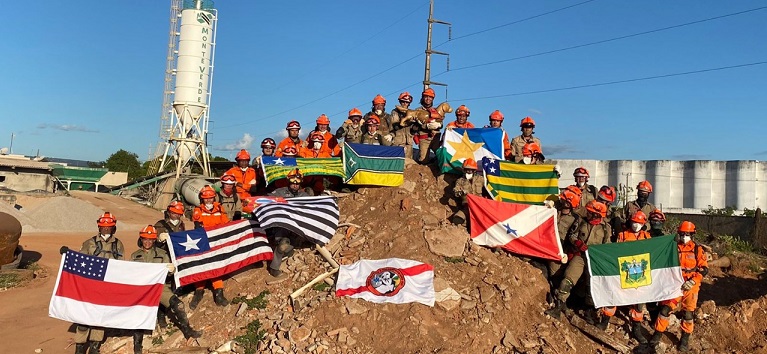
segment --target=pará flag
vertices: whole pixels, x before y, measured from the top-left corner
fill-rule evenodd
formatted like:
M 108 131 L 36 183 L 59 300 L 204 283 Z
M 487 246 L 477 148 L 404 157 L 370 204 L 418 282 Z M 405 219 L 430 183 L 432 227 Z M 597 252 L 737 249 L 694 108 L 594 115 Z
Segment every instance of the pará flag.
M 591 280 L 591 290 L 595 307 L 618 306 L 667 300 L 683 295 L 681 288 L 684 281 L 682 275 L 676 243 L 673 236 L 669 235 L 637 241 L 596 245 L 589 246 L 586 252 Z
M 262 156 L 262 167 L 267 184 L 268 184 L 280 179 L 286 178 L 288 173 L 298 167 L 304 176 L 320 175 L 327 176 L 345 177 L 343 163 L 341 158 L 304 158 L 272 157 Z
M 273 252 L 263 231 L 253 220 L 238 220 L 207 229 L 199 228 L 192 230 L 170 233 L 169 246 L 172 261 L 176 266 L 174 277 L 177 286 L 181 286 L 226 275 L 251 264 L 273 258 Z
M 63 253 L 58 275 L 49 307 L 49 316 L 54 318 L 85 325 L 113 328 L 154 330 L 160 298 L 168 271 L 167 264 L 134 262 L 102 258 L 71 251 Z
M 469 129 L 461 128 L 455 128 L 451 129 L 447 129 L 443 135 L 443 140 L 442 147 L 436 151 L 439 166 L 441 173 L 462 173 L 462 164 L 466 158 L 473 158 L 478 164 L 485 157 L 497 159 L 502 159 L 503 155 L 503 130 L 499 128 L 473 128 Z
M 349 296 L 355 298 L 359 298 L 376 303 L 404 303 L 417 302 L 433 307 L 435 300 L 435 294 L 433 282 L 434 274 L 432 265 L 410 260 L 395 258 L 377 260 L 361 260 L 350 265 L 342 265 L 339 270 L 335 296 Z
M 500 247 L 513 253 L 552 260 L 560 261 L 564 255 L 559 239 L 555 209 L 541 206 L 501 202 L 488 199 L 473 195 L 468 195 L 468 202 L 471 226 L 471 239 L 475 244 L 491 247 Z
M 542 205 L 546 198 L 559 193 L 557 173 L 554 165 L 527 165 L 490 158 L 483 158 L 482 167 L 485 178 L 485 187 L 493 199 L 500 201 Z
M 328 196 L 314 196 L 312 197 L 304 197 L 286 198 L 260 204 L 253 212 L 254 217 L 264 229 L 275 227 L 281 227 L 289 230 L 294 233 L 305 237 L 309 240 L 320 245 L 324 245 L 328 243 L 335 233 L 338 226 L 340 213 L 336 198 Z
M 390 186 L 400 186 L 404 181 L 404 167 L 405 161 L 404 148 L 399 146 L 392 146 L 370 145 L 350 143 L 344 143 L 343 157 L 343 161 L 346 177 L 344 183 L 355 185 Z

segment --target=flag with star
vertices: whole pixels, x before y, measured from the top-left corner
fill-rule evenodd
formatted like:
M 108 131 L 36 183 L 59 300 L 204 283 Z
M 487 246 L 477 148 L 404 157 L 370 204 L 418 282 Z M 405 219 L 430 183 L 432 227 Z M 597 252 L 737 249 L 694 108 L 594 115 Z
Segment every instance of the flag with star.
M 494 200 L 500 201 L 542 205 L 545 200 L 552 195 L 557 195 L 559 191 L 558 186 L 558 177 L 553 165 L 528 165 L 491 158 L 483 158 L 480 167 L 484 173 L 486 189 Z
M 209 279 L 216 278 L 231 273 L 256 262 L 273 259 L 273 252 L 269 244 L 264 231 L 257 223 L 251 220 L 238 220 L 206 229 L 202 228 L 171 233 L 168 240 L 171 259 L 176 268 L 174 275 L 175 282 L 178 287 Z
M 343 163 L 341 158 L 302 158 L 274 157 L 262 156 L 262 161 L 261 165 L 267 184 L 269 184 L 280 179 L 286 178 L 288 173 L 298 167 L 304 176 L 312 176 L 317 175 L 326 176 L 345 177 Z
M 161 295 L 168 270 L 166 264 L 135 262 L 104 258 L 71 251 L 63 253 L 58 275 L 49 306 L 49 316 L 66 321 L 86 325 L 113 328 L 154 330 Z
M 344 183 L 355 185 L 388 186 L 400 186 L 404 181 L 404 173 L 405 159 L 404 148 L 400 146 L 392 146 L 370 145 L 350 143 L 344 143 L 343 156 L 344 168 L 346 176 Z
M 443 141 L 442 146 L 436 152 L 438 162 L 441 173 L 462 173 L 462 165 L 466 158 L 472 158 L 478 163 L 485 157 L 497 159 L 502 159 L 503 153 L 503 130 L 498 128 L 473 128 L 469 129 L 461 128 L 455 128 L 451 129 L 447 129 L 443 135 Z
M 489 247 L 499 247 L 516 254 L 545 259 L 560 261 L 564 255 L 559 239 L 556 214 L 556 209 L 548 207 L 496 201 L 468 194 L 468 204 L 470 216 L 471 239 L 476 244 Z

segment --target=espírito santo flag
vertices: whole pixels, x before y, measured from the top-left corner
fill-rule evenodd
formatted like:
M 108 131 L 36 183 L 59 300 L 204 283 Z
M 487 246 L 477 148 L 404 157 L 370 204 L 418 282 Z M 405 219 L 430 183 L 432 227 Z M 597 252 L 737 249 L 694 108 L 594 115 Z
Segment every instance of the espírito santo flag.
M 404 148 L 400 146 L 391 146 L 371 145 L 351 143 L 345 143 L 343 150 L 343 164 L 346 177 L 344 182 L 348 184 L 355 185 L 390 186 L 400 186 L 404 181 L 404 169 L 405 161 Z
M 591 290 L 595 307 L 619 306 L 667 300 L 682 296 L 681 287 L 684 281 L 682 275 L 676 243 L 673 235 L 666 235 L 644 240 L 620 243 L 614 243 L 590 246 L 586 252 L 591 280 Z
M 554 165 L 527 165 L 485 157 L 481 162 L 482 169 L 485 177 L 485 187 L 493 199 L 499 201 L 532 204 L 542 204 L 551 195 L 559 194 L 558 183 L 558 177 Z

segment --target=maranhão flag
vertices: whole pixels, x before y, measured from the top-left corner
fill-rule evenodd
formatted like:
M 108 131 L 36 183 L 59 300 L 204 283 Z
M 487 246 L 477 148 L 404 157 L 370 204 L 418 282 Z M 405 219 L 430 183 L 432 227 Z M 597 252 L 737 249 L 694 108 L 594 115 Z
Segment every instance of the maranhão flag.
M 177 287 L 201 281 L 219 277 L 231 273 L 256 262 L 273 259 L 273 252 L 269 244 L 264 231 L 252 220 L 237 220 L 207 229 L 201 228 L 171 233 L 169 238 L 171 258 L 176 267 L 174 277 Z
M 350 265 L 342 265 L 339 270 L 336 291 L 336 297 L 346 296 L 363 299 L 375 303 L 404 303 L 417 302 L 433 307 L 435 300 L 435 294 L 433 282 L 434 274 L 432 265 L 410 260 L 395 258 L 379 260 L 361 260 Z
M 485 188 L 494 200 L 508 202 L 543 205 L 544 201 L 551 195 L 559 195 L 558 176 L 554 165 L 528 165 L 505 161 L 493 158 L 483 158 L 482 163 L 482 170 L 485 177 Z
M 443 141 L 442 146 L 435 152 L 441 173 L 462 173 L 462 165 L 466 158 L 471 158 L 478 162 L 482 161 L 483 157 L 498 159 L 502 160 L 503 152 L 503 130 L 499 128 L 454 128 L 452 129 L 447 129 L 443 135 Z
M 666 300 L 682 296 L 681 286 L 684 282 L 678 256 L 677 245 L 672 235 L 666 235 L 643 240 L 621 243 L 614 243 L 589 246 L 586 252 L 589 272 L 591 276 L 591 290 L 595 307 L 618 306 L 660 301 Z
M 404 148 L 399 146 L 388 146 L 345 143 L 343 151 L 343 158 L 346 177 L 343 183 L 357 185 L 388 186 L 400 186 L 404 181 L 404 173 L 405 159 Z
M 559 261 L 565 257 L 559 239 L 556 216 L 556 209 L 540 206 L 501 202 L 488 199 L 473 195 L 468 195 L 468 203 L 470 215 L 471 240 L 478 245 L 493 247 L 500 247 L 508 251 L 523 255 Z
M 160 298 L 168 271 L 167 264 L 134 262 L 96 257 L 69 250 L 63 254 L 57 279 L 49 306 L 49 316 L 55 318 L 84 325 L 125 329 L 141 329 L 150 330 L 154 329 Z

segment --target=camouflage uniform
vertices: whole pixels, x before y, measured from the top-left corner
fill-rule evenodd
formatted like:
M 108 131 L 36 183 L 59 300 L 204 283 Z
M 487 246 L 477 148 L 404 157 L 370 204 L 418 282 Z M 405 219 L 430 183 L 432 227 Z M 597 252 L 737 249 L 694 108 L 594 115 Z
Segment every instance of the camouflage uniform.
M 378 145 L 387 146 L 391 145 L 391 143 L 386 141 L 383 137 L 383 134 L 378 131 L 377 131 L 372 135 L 368 133 L 364 133 L 361 138 L 361 143 L 363 144 Z
M 587 245 L 593 245 L 609 243 L 612 235 L 612 231 L 610 225 L 603 220 L 598 224 L 594 225 L 590 224 L 587 220 L 583 220 L 579 225 L 577 231 L 573 239 L 568 239 L 569 243 L 568 257 L 569 259 L 568 264 L 565 270 L 564 277 L 557 291 L 557 296 L 560 301 L 566 302 L 569 297 L 571 288 L 580 280 L 586 266 L 585 254 L 575 248 L 573 242 L 578 239 Z M 590 291 L 587 299 L 587 303 L 592 302 L 590 298 Z
M 510 143 L 511 153 L 511 160 L 520 163 L 523 159 L 523 148 L 525 144 L 531 142 L 536 143 L 542 148 L 541 144 L 540 139 L 533 136 L 526 138 L 521 135 L 513 138 Z
M 418 138 L 419 154 L 419 158 L 418 162 L 423 163 L 427 161 L 429 154 L 429 150 L 433 150 L 435 151 L 439 148 L 441 141 L 440 129 L 432 130 L 429 129 L 416 123 L 414 126 L 418 129 L 416 135 Z M 415 109 L 418 110 L 428 111 L 432 115 L 438 114 L 434 106 L 427 108 L 421 106 Z
M 627 203 L 621 213 L 616 213 L 616 222 L 620 222 L 622 229 L 616 232 L 624 231 L 622 230 L 626 228 L 626 223 L 636 212 L 641 210 L 645 215 L 650 215 L 650 213 L 656 209 L 654 205 L 648 202 L 642 207 L 635 199 L 634 201 Z M 642 230 L 649 230 L 649 223 L 646 223 Z
M 227 196 L 223 193 L 223 189 L 217 193 L 216 201 L 219 202 L 226 213 L 227 216 L 232 220 L 238 219 L 242 217 L 242 203 L 238 195 L 234 192 L 231 196 Z
M 563 214 L 561 203 L 558 199 L 555 203 L 555 208 L 558 210 L 557 215 L 557 224 L 560 241 L 564 250 L 566 241 L 567 235 L 576 231 L 582 221 L 580 216 L 571 209 L 570 214 Z M 549 261 L 548 266 L 549 274 L 549 278 L 560 277 L 563 269 L 561 262 L 557 261 Z
M 150 263 L 171 263 L 168 253 L 157 247 L 152 247 L 149 251 L 140 248 L 131 254 L 131 261 Z M 171 287 L 172 276 L 169 275 L 165 283 L 160 299 L 160 304 L 167 308 L 170 308 L 170 299 L 173 295 L 173 291 Z
M 412 145 L 413 135 L 411 130 L 412 122 L 410 122 L 405 125 L 400 124 L 401 120 L 406 116 L 407 109 L 398 105 L 391 112 L 392 129 L 394 134 L 394 136 L 390 146 L 402 146 L 405 151 L 405 158 L 412 158 Z
M 584 218 L 588 215 L 585 207 L 591 200 L 595 200 L 598 192 L 598 189 L 594 186 L 586 183 L 583 188 L 579 188 L 582 192 L 581 201 L 578 207 L 573 210 L 583 218 Z
M 352 143 L 360 143 L 361 141 L 363 124 L 361 121 L 359 126 L 355 127 L 351 124 L 351 120 L 346 120 L 342 125 L 336 132 L 335 139 L 339 139 L 343 138 L 345 142 Z
M 393 131 L 393 123 L 391 115 L 387 113 L 383 112 L 382 115 L 376 115 L 379 119 L 380 123 L 378 131 L 382 135 L 386 135 Z M 375 112 L 369 112 L 364 115 L 361 123 L 365 124 L 371 115 L 375 115 Z
M 475 173 L 472 179 L 470 180 L 463 176 L 457 180 L 453 189 L 453 192 L 458 202 L 460 202 L 459 209 L 453 216 L 454 217 L 460 218 L 465 221 L 467 219 L 468 209 L 468 200 L 467 195 L 483 196 L 484 181 L 484 177 Z

